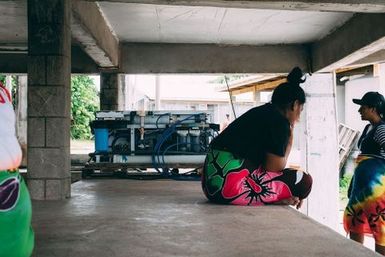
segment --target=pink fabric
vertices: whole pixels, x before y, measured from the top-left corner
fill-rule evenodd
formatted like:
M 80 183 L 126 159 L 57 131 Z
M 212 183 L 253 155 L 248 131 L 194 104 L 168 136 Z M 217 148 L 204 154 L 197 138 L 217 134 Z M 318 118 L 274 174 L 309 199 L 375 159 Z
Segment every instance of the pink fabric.
M 282 172 L 276 172 L 264 171 L 261 167 L 251 172 L 247 169 L 240 170 L 239 172 L 232 172 L 227 175 L 222 190 L 222 194 L 225 199 L 233 199 L 230 203 L 238 205 L 251 205 L 258 206 L 288 198 L 292 196 L 290 189 L 286 184 L 278 180 L 272 181 L 276 177 L 282 175 Z

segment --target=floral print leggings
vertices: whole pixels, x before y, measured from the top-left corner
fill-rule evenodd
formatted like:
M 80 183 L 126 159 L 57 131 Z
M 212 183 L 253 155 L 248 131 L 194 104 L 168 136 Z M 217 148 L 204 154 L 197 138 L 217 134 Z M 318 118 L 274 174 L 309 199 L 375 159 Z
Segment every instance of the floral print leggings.
M 212 202 L 239 205 L 250 205 L 257 206 L 269 204 L 294 196 L 304 199 L 309 195 L 312 185 L 312 179 L 310 175 L 303 172 L 291 169 L 285 169 L 279 172 L 266 171 L 260 166 L 256 166 L 248 160 L 235 157 L 232 153 L 222 150 L 210 149 L 209 153 L 207 154 L 203 171 L 202 182 L 202 188 L 207 198 Z

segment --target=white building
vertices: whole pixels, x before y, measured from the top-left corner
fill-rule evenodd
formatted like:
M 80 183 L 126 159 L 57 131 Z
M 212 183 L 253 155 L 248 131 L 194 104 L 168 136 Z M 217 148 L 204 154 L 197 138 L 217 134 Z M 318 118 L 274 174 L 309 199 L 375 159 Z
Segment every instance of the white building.
M 231 117 L 238 116 L 254 106 L 254 104 L 250 96 L 235 99 L 233 102 L 235 111 L 235 116 L 233 113 L 228 92 L 217 92 L 218 84 L 213 82 L 220 76 L 198 75 L 126 75 L 126 101 L 125 105 L 127 110 L 186 110 L 209 111 L 213 112 L 213 118 L 212 122 L 219 123 L 225 118 L 226 114 L 230 114 Z

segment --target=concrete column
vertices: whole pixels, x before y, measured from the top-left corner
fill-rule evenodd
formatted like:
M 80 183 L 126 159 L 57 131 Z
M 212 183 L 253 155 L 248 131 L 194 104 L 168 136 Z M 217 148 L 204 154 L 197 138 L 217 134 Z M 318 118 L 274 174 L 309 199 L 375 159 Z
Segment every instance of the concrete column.
M 385 63 L 381 63 L 376 65 L 377 67 L 377 74 L 376 74 L 379 78 L 379 92 L 383 94 L 385 94 Z
M 338 143 L 336 108 L 336 89 L 334 75 L 329 73 L 323 74 L 314 74 L 307 78 L 304 88 L 306 92 L 307 98 L 304 110 L 301 117 L 303 126 L 303 130 L 301 149 L 302 166 L 313 176 L 313 188 L 305 207 L 306 213 L 311 217 L 321 223 L 328 226 L 334 230 L 338 229 L 339 194 Z
M 119 110 L 127 110 L 128 108 L 127 104 L 126 104 L 127 86 L 126 81 L 125 74 L 121 74 L 120 76 L 119 74 L 119 90 Z
M 254 88 L 253 95 L 254 106 L 258 106 L 261 105 L 261 93 L 260 91 L 256 91 Z
M 70 75 L 71 36 L 70 27 L 70 0 L 28 0 L 28 7 L 28 113 L 28 182 L 31 198 L 39 200 L 56 200 L 70 197 L 70 108 L 71 104 Z
M 23 155 L 21 166 L 27 166 L 27 76 L 23 75 L 18 77 L 17 102 L 16 109 L 16 132 L 19 143 L 20 143 Z
M 136 81 L 137 75 L 124 75 L 125 81 L 125 107 L 129 110 L 133 110 L 137 108 L 136 103 L 135 95 L 136 89 Z
M 106 72 L 102 72 L 100 75 L 101 88 L 100 95 L 100 110 L 122 110 L 124 103 L 123 93 L 122 87 L 123 89 L 122 81 L 125 81 L 120 78 L 120 74 L 116 73 Z
M 158 74 L 156 75 L 155 76 L 155 110 L 160 110 L 161 106 L 161 90 L 160 75 Z

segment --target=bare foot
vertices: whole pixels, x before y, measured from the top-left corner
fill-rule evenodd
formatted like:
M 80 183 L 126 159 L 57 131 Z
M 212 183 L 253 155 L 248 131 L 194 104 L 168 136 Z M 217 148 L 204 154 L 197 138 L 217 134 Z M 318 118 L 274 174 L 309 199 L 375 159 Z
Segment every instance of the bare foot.
M 296 209 L 298 209 L 302 206 L 303 200 L 301 200 L 297 197 L 295 196 L 291 196 L 291 197 L 284 199 L 283 199 L 279 201 L 274 203 L 274 204 L 279 205 L 291 205 L 296 207 Z

